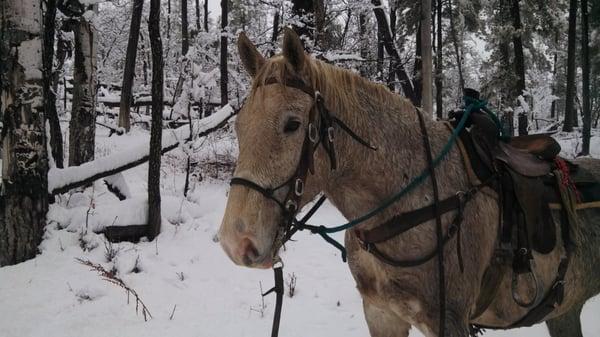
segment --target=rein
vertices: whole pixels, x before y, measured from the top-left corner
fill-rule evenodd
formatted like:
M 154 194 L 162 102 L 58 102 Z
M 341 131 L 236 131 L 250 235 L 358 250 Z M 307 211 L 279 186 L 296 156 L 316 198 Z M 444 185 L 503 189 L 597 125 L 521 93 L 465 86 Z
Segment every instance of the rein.
M 339 119 L 332 115 L 325 106 L 322 95 L 296 77 L 290 78 L 283 83 L 272 77 L 266 80 L 264 85 L 279 84 L 300 90 L 314 98 L 314 102 L 309 113 L 309 123 L 307 127 L 297 168 L 290 178 L 272 188 L 262 186 L 246 178 L 236 177 L 231 179 L 230 185 L 241 185 L 259 192 L 266 198 L 275 202 L 281 209 L 284 220 L 281 226 L 281 232 L 275 237 L 275 243 L 280 239 L 283 246 L 297 231 L 306 229 L 321 236 L 324 240 L 340 250 L 343 262 L 347 261 L 345 247 L 328 235 L 349 229 L 379 214 L 430 178 L 434 195 L 434 201 L 431 205 L 395 216 L 376 228 L 366 231 L 355 230 L 361 247 L 385 263 L 397 267 L 413 267 L 423 264 L 437 256 L 438 260 L 440 310 L 439 323 L 439 336 L 444 337 L 445 313 L 445 277 L 443 251 L 445 244 L 460 231 L 464 206 L 481 187 L 486 186 L 487 182 L 473 187 L 467 191 L 459 191 L 453 196 L 440 201 L 435 173 L 435 169 L 450 151 L 472 112 L 482 110 L 489 114 L 493 115 L 486 107 L 486 101 L 465 97 L 466 108 L 448 141 L 437 156 L 433 158 L 424 120 L 420 111 L 415 109 L 417 114 L 424 144 L 427 166 L 418 176 L 414 178 L 400 191 L 382 202 L 382 204 L 363 215 L 344 224 L 332 227 L 312 225 L 306 223 L 322 205 L 326 199 L 323 194 L 300 220 L 296 219 L 308 172 L 314 173 L 314 154 L 321 144 L 329 157 L 331 170 L 337 169 L 337 160 L 334 145 L 334 125 L 336 125 L 358 143 L 372 150 L 377 149 L 360 137 Z M 436 248 L 431 252 L 417 259 L 408 261 L 397 261 L 378 250 L 374 244 L 388 240 L 431 219 L 436 219 Z M 273 265 L 275 286 L 262 296 L 275 292 L 277 297 L 271 336 L 277 337 L 278 335 L 284 289 L 282 272 L 283 264 L 279 259 Z M 448 229 L 448 233 L 444 236 L 442 232 L 441 215 L 457 209 L 457 214 Z M 457 254 L 461 271 L 463 267 L 460 244 L 460 235 L 457 237 Z M 283 200 L 279 200 L 274 194 L 287 187 L 287 191 Z

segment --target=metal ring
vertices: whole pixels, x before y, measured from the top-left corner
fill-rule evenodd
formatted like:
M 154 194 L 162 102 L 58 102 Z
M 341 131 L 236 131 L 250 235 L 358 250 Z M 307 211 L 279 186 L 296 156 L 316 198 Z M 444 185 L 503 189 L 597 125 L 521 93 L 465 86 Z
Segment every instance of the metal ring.
M 303 179 L 297 178 L 295 184 L 295 194 L 298 196 L 302 196 L 304 189 L 304 184 L 302 180 Z
M 289 199 L 286 203 L 285 208 L 290 212 L 295 212 L 297 209 L 297 205 L 295 201 L 291 199 Z

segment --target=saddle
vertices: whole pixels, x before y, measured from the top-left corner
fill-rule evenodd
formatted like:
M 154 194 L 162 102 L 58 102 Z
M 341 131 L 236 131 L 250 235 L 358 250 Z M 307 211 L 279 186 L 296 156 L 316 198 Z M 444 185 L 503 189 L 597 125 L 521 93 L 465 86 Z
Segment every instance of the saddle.
M 466 128 L 460 136 L 475 174 L 481 182 L 488 181 L 494 176 L 498 178 L 493 186 L 500 196 L 503 222 L 501 239 L 507 244 L 513 245 L 516 254 L 520 255 L 520 261 L 514 263 L 513 267 L 520 272 L 531 271 L 528 260 L 532 258 L 530 249 L 533 249 L 545 255 L 554 249 L 556 242 L 556 228 L 551 215 L 549 195 L 553 194 L 545 182 L 553 168 L 553 163 L 562 148 L 550 135 L 538 135 L 524 136 L 501 140 L 499 127 L 488 115 L 481 111 L 474 111 L 467 121 Z M 460 111 L 450 115 L 456 120 L 460 120 Z

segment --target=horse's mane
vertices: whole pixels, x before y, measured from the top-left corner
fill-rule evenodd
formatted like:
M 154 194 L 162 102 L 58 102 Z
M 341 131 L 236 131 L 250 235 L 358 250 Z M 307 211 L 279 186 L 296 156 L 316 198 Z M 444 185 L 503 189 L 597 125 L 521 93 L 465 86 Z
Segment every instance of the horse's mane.
M 390 91 L 386 86 L 372 82 L 348 70 L 311 58 L 307 56 L 305 65 L 301 75 L 304 80 L 308 80 L 313 89 L 322 93 L 326 100 L 329 109 L 336 111 L 364 111 L 365 109 L 359 98 L 367 96 L 375 99 L 375 101 L 384 106 L 411 106 L 410 101 L 403 97 Z M 279 55 L 270 59 L 262 66 L 253 83 L 251 95 L 270 78 L 275 77 L 279 83 L 285 84 L 286 79 L 291 78 L 295 73 L 290 63 L 283 56 Z

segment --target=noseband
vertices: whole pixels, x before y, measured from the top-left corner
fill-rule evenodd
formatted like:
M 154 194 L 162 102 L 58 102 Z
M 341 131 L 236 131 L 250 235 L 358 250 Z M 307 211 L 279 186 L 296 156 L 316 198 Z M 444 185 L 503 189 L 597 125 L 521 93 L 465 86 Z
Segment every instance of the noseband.
M 293 175 L 276 187 L 264 187 L 248 179 L 240 177 L 231 178 L 230 185 L 241 185 L 260 193 L 266 198 L 276 203 L 280 208 L 284 217 L 284 221 L 281 225 L 281 234 L 276 237 L 275 241 L 281 236 L 282 244 L 289 240 L 296 231 L 308 228 L 306 222 L 324 202 L 326 197 L 322 195 L 309 211 L 300 221 L 295 218 L 299 209 L 308 173 L 314 174 L 314 155 L 319 146 L 322 145 L 330 160 L 330 168 L 333 172 L 337 167 L 337 159 L 334 144 L 335 124 L 358 143 L 370 149 L 375 150 L 375 148 L 357 135 L 344 123 L 332 114 L 325 106 L 323 96 L 299 78 L 293 77 L 286 79 L 283 83 L 271 76 L 262 85 L 278 84 L 300 90 L 313 98 L 313 104 L 309 113 L 309 122 L 306 129 L 299 161 Z M 283 200 L 277 199 L 276 192 L 288 188 Z

